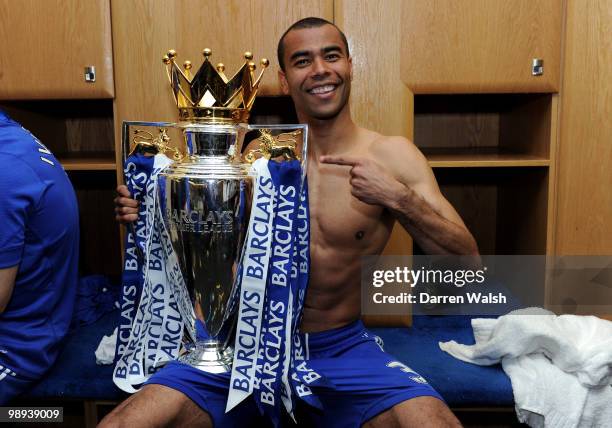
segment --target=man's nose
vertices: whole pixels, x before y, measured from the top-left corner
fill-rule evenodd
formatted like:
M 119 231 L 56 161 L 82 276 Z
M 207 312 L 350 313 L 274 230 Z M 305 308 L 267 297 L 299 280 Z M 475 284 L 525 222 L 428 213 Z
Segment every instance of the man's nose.
M 312 71 L 313 77 L 326 76 L 329 72 L 329 70 L 327 62 L 322 58 L 318 57 L 313 60 L 313 61 Z

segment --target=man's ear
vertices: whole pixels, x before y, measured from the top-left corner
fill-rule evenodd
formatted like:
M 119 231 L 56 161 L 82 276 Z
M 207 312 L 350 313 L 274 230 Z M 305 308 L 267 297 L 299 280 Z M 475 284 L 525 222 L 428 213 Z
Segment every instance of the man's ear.
M 289 95 L 289 91 L 288 82 L 287 83 L 285 72 L 280 69 L 278 71 L 278 77 L 281 89 L 283 94 L 285 95 Z
M 350 56 L 349 55 L 348 60 L 350 71 L 350 79 L 352 82 L 353 78 L 353 70 L 352 57 Z

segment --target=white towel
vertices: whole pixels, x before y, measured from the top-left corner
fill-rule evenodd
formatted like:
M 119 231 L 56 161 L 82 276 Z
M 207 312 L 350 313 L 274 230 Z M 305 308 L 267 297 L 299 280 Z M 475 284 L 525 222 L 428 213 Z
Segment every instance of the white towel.
M 108 336 L 103 336 L 95 352 L 96 360 L 96 364 L 101 365 L 108 365 L 113 363 L 115 355 L 116 342 L 117 338 L 117 328 L 115 328 L 112 334 Z
M 612 427 L 612 323 L 592 316 L 556 315 L 541 308 L 529 308 L 512 312 L 497 319 L 473 319 L 472 323 L 476 344 L 472 345 L 462 345 L 452 341 L 438 344 L 441 349 L 461 360 L 482 365 L 492 365 L 501 361 L 503 369 L 510 378 L 512 384 L 518 419 L 534 427 Z

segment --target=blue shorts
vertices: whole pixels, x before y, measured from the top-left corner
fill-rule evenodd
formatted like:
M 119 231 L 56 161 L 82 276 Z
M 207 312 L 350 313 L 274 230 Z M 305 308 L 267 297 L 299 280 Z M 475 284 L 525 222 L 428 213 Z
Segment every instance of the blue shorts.
M 296 411 L 298 423 L 320 427 L 359 427 L 375 416 L 406 400 L 421 396 L 430 396 L 442 400 L 441 396 L 418 374 L 383 351 L 381 339 L 365 329 L 362 321 L 355 321 L 347 326 L 322 332 L 303 334 L 307 358 L 311 367 L 334 384 L 335 390 L 318 388 L 314 390 L 324 407 L 322 411 L 303 404 Z M 177 362 L 172 362 L 155 374 L 147 383 L 164 385 L 184 393 L 211 416 L 215 427 L 261 426 L 266 423 L 259 414 L 254 400 L 250 397 L 228 413 L 224 413 L 228 390 L 230 374 L 210 374 Z
M 12 370 L 0 364 L 0 406 L 5 406 L 14 398 L 24 392 L 32 386 L 34 382 L 32 380 L 24 379 Z

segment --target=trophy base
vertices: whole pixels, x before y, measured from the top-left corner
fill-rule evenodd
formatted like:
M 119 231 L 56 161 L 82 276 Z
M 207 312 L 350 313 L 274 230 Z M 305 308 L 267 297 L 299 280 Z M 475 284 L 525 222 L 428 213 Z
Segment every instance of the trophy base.
M 228 346 L 223 348 L 219 342 L 198 342 L 182 356 L 178 360 L 183 363 L 189 365 L 205 372 L 218 374 L 230 372 L 233 359 L 233 349 Z

